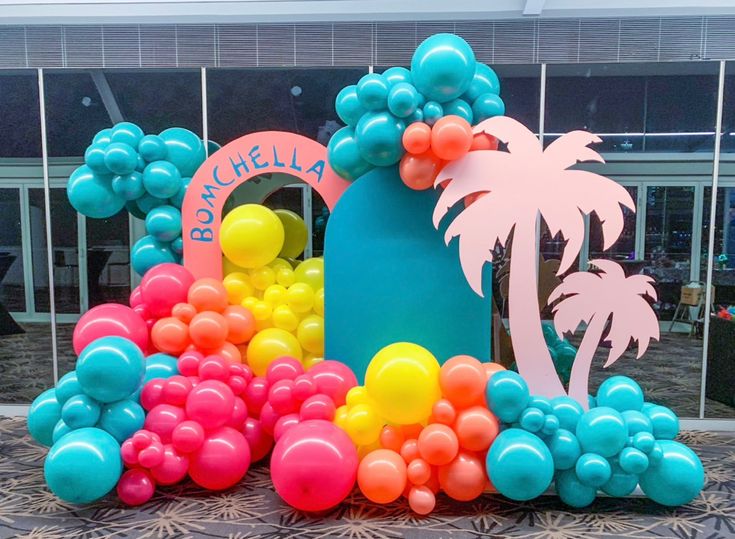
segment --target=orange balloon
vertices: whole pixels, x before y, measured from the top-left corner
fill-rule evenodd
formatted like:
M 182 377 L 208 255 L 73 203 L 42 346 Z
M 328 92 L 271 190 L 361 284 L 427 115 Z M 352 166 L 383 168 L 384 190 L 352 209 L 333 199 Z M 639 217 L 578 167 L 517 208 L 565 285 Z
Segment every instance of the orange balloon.
M 193 283 L 188 292 L 188 303 L 192 304 L 199 312 L 210 311 L 222 312 L 228 306 L 228 295 L 222 282 L 212 278 L 202 278 Z
M 186 324 L 188 324 L 197 313 L 196 308 L 192 305 L 188 303 L 177 303 L 172 309 L 172 316 L 177 318 Z
M 382 447 L 399 453 L 405 439 L 403 434 L 400 428 L 392 425 L 385 425 L 381 431 L 379 440 Z
M 439 377 L 439 382 L 443 396 L 458 408 L 462 408 L 483 402 L 486 383 L 485 372 L 480 361 L 470 356 L 464 355 L 458 355 L 450 359 L 441 366 Z
M 430 126 L 422 122 L 415 122 L 405 128 L 402 139 L 403 145 L 407 152 L 414 154 L 420 154 L 425 152 L 430 149 L 432 131 Z
M 435 495 L 429 487 L 421 485 L 423 486 L 414 486 L 410 491 L 408 497 L 409 506 L 411 510 L 420 515 L 425 515 L 430 513 L 434 508 L 436 504 L 436 500 Z
M 403 156 L 399 165 L 399 173 L 402 180 L 405 185 L 412 189 L 421 191 L 431 188 L 436 177 L 442 165 L 441 160 L 429 150 L 428 151 L 418 155 L 408 153 Z
M 407 467 L 407 477 L 409 482 L 414 485 L 422 485 L 428 482 L 431 477 L 432 470 L 430 465 L 424 460 L 418 457 L 410 462 Z
M 418 449 L 421 457 L 430 464 L 436 466 L 447 464 L 455 458 L 459 449 L 459 445 L 457 436 L 453 430 L 446 425 L 434 423 L 429 425 L 423 429 L 418 439 Z
M 420 457 L 418 446 L 418 443 L 416 439 L 407 439 L 402 445 L 400 450 L 400 454 L 406 463 L 409 463 L 415 459 Z
M 404 425 L 400 427 L 402 431 L 406 440 L 411 439 L 417 439 L 420 433 L 424 427 L 420 424 L 416 424 Z
M 492 362 L 482 363 L 483 368 L 485 373 L 486 379 L 489 380 L 491 376 L 497 372 L 500 372 L 506 370 L 501 364 Z
M 446 425 L 450 425 L 454 423 L 456 416 L 456 411 L 452 403 L 446 399 L 439 399 L 434 405 L 432 409 L 432 416 L 431 423 L 441 423 Z
M 220 348 L 205 350 L 200 350 L 205 356 L 210 355 L 217 355 L 223 357 L 229 364 L 238 363 L 242 363 L 242 355 L 240 349 L 235 345 L 229 342 L 225 342 Z
M 443 160 L 455 160 L 466 154 L 470 149 L 473 139 L 473 135 L 471 126 L 465 119 L 458 116 L 450 115 L 438 120 L 433 126 L 431 136 L 431 147 L 436 156 Z
M 371 501 L 382 504 L 393 502 L 400 497 L 406 485 L 407 479 L 406 464 L 399 454 L 387 449 L 377 449 L 367 454 L 360 462 L 357 477 L 358 485 L 362 493 Z
M 192 343 L 199 348 L 208 350 L 221 348 L 225 342 L 228 335 L 228 327 L 227 322 L 224 316 L 216 312 L 210 311 L 205 311 L 197 314 L 192 320 L 189 325 L 189 332 Z
M 499 142 L 497 138 L 491 135 L 484 133 L 478 133 L 473 136 L 471 147 L 470 146 L 470 151 L 481 150 L 497 150 Z
M 227 306 L 223 312 L 223 316 L 227 323 L 228 331 L 227 340 L 236 345 L 248 342 L 254 335 L 256 328 L 256 322 L 254 316 L 248 309 L 237 305 Z
M 497 418 L 484 406 L 477 405 L 460 411 L 454 425 L 454 429 L 460 446 L 466 450 L 475 451 L 484 451 L 488 449 L 498 434 L 500 425 Z
M 242 358 L 246 358 L 247 356 L 247 351 L 248 345 L 246 344 L 237 344 L 239 345 L 235 345 L 239 352 L 241 357 L 242 362 Z
M 173 317 L 166 317 L 156 321 L 151 330 L 151 339 L 154 345 L 159 351 L 170 354 L 178 355 L 185 351 L 190 344 L 189 329 L 187 325 L 177 318 Z
M 429 480 L 425 486 L 429 487 L 434 494 L 438 494 L 440 490 L 440 486 L 438 476 L 438 472 L 439 468 L 435 466 L 431 466 L 431 476 Z
M 441 488 L 449 497 L 459 501 L 469 501 L 475 499 L 483 493 L 487 483 L 487 478 L 484 465 L 478 456 L 469 452 L 460 452 L 454 460 L 448 464 L 439 468 L 439 481 Z

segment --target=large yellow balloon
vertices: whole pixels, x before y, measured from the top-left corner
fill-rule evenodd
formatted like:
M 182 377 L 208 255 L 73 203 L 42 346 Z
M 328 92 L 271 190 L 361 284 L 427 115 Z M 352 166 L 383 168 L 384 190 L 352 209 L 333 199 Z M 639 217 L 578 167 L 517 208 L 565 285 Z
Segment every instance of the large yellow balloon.
M 264 376 L 270 363 L 276 359 L 285 356 L 291 356 L 301 361 L 302 357 L 302 350 L 296 337 L 287 331 L 277 328 L 267 328 L 255 334 L 248 346 L 247 351 L 247 360 L 248 364 L 257 376 Z
M 324 319 L 318 315 L 308 315 L 298 324 L 297 335 L 298 341 L 305 350 L 314 354 L 319 354 L 323 355 L 324 351 Z
M 279 256 L 291 258 L 295 258 L 302 254 L 307 244 L 308 236 L 307 226 L 302 218 L 297 214 L 289 210 L 283 209 L 276 209 L 275 213 L 281 221 L 285 232 L 285 239 L 281 250 Z
M 236 208 L 224 217 L 220 231 L 220 243 L 223 253 L 232 263 L 245 268 L 255 268 L 269 264 L 277 257 L 284 244 L 284 230 L 281 221 L 273 211 L 261 205 L 255 204 L 246 204 Z
M 295 270 L 296 282 L 306 283 L 315 291 L 316 291 L 324 287 L 324 262 L 323 258 L 311 258 L 300 263 Z
M 441 397 L 439 382 L 439 364 L 436 359 L 427 349 L 413 343 L 396 343 L 385 347 L 374 356 L 367 368 L 365 380 L 365 386 L 371 398 L 376 402 L 380 414 L 392 423 L 406 425 L 424 422 L 431 414 L 433 403 Z

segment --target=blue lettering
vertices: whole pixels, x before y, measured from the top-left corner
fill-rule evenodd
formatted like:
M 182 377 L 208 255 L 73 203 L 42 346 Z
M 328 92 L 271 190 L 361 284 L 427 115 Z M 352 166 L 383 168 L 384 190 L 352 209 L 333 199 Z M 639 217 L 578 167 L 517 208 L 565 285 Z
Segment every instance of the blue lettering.
M 284 167 L 285 163 L 279 161 L 277 153 L 277 150 L 275 144 L 273 147 L 273 151 L 274 161 L 273 166 L 278 167 Z
M 202 193 L 201 197 L 204 202 L 209 205 L 210 208 L 214 208 L 214 205 L 210 199 L 216 199 L 216 194 L 211 191 L 217 190 L 218 192 L 219 187 L 214 186 L 207 184 L 202 187 L 207 193 Z
M 297 149 L 298 148 L 294 147 L 292 156 L 292 160 L 290 168 L 297 171 L 301 171 L 302 169 L 297 163 Z
M 260 169 L 265 168 L 269 166 L 269 162 L 261 163 L 257 162 L 261 157 L 259 151 L 261 146 L 257 145 L 252 148 L 248 154 L 252 162 L 255 169 Z
M 324 170 L 325 162 L 322 160 L 316 162 L 313 166 L 306 171 L 307 174 L 311 172 L 316 173 L 317 177 L 317 184 L 321 181 Z
M 228 182 L 225 182 L 219 179 L 218 170 L 218 166 L 215 166 L 213 170 L 213 178 L 215 182 L 216 183 L 221 186 L 227 186 L 232 184 L 235 180 L 233 179 Z
M 195 213 L 197 220 L 202 224 L 211 224 L 214 220 L 214 215 L 212 211 L 208 209 L 204 208 L 199 208 Z M 204 218 L 201 217 L 200 214 L 204 214 Z
M 236 163 L 230 156 L 229 159 L 233 168 L 233 170 L 238 177 L 242 176 L 240 169 L 243 167 L 246 173 L 251 173 L 247 163 L 238 151 L 239 163 Z
M 213 231 L 208 228 L 193 228 L 190 233 L 190 239 L 194 241 L 209 242 L 213 241 Z

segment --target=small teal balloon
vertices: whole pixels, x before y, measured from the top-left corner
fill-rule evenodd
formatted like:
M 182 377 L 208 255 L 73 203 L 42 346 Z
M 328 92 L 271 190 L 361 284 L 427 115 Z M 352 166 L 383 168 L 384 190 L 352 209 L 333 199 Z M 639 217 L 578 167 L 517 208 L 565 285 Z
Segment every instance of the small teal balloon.
M 628 436 L 633 436 L 640 432 L 645 432 L 652 433 L 652 426 L 651 421 L 646 415 L 641 412 L 633 410 L 626 410 L 621 414 L 627 426 L 628 432 Z
M 170 242 L 180 236 L 182 231 L 182 220 L 181 213 L 176 207 L 165 205 L 154 208 L 147 214 L 145 222 L 146 231 L 157 240 L 161 242 Z
M 503 100 L 495 94 L 487 93 L 478 97 L 473 103 L 472 108 L 475 125 L 489 118 L 497 116 L 501 116 L 505 114 L 505 106 Z
M 119 444 L 109 433 L 97 428 L 84 428 L 69 432 L 56 442 L 49 452 L 44 465 L 44 475 L 49 489 L 59 498 L 69 503 L 80 504 L 90 503 L 102 498 L 114 488 L 120 478 L 123 469 Z
M 144 134 L 141 128 L 135 124 L 130 122 L 119 122 L 111 130 L 111 143 L 124 143 L 134 148 L 138 148 L 139 141 L 143 138 Z
M 661 445 L 657 440 L 651 449 L 648 453 L 649 461 L 650 465 L 657 465 L 663 458 L 663 450 Z
M 53 443 L 53 431 L 56 425 L 61 418 L 61 406 L 57 401 L 55 389 L 51 388 L 41 393 L 32 403 L 29 409 L 27 422 L 28 430 L 34 440 L 43 445 L 50 447 Z
M 341 90 L 338 94 L 335 100 L 335 109 L 339 117 L 346 125 L 354 128 L 362 116 L 367 110 L 360 102 L 358 98 L 356 85 L 349 85 Z
M 424 115 L 423 110 L 419 108 L 406 120 L 407 125 L 409 125 L 416 122 L 423 122 L 424 120 Z
M 655 406 L 649 408 L 644 412 L 651 421 L 653 435 L 658 440 L 673 440 L 679 434 L 679 420 L 675 413 L 667 407 L 661 406 Z
M 390 87 L 400 83 L 405 83 L 412 84 L 412 78 L 411 73 L 408 69 L 399 66 L 395 66 L 387 69 L 382 73 L 384 79 Z
M 650 402 L 644 402 L 643 407 L 642 405 L 641 411 L 645 413 L 648 410 L 656 406 L 657 406 L 657 404 Z
M 339 176 L 349 181 L 353 181 L 374 168 L 373 165 L 367 162 L 360 153 L 355 136 L 354 130 L 350 127 L 344 127 L 337 131 L 331 138 L 328 144 L 328 159 L 331 167 Z
M 554 474 L 553 458 L 548 448 L 540 438 L 524 430 L 513 428 L 501 431 L 491 446 L 486 458 L 486 468 L 491 482 L 501 494 L 513 500 L 524 501 L 535 498 L 543 493 L 550 485 Z
M 523 429 L 534 433 L 540 431 L 544 424 L 544 415 L 542 411 L 537 408 L 531 407 L 527 407 L 521 414 L 519 420 L 520 425 Z
M 464 119 L 469 123 L 472 124 L 474 119 L 474 115 L 470 104 L 462 99 L 458 98 L 446 103 L 443 105 L 444 115 L 451 115 L 458 116 Z
M 553 414 L 560 420 L 560 427 L 572 432 L 576 432 L 577 425 L 584 412 L 584 410 L 580 404 L 570 397 L 565 396 L 553 397 L 550 402 Z
M 502 422 L 510 423 L 517 421 L 524 409 L 525 409 L 530 398 L 527 384 L 519 374 L 512 371 L 501 371 L 496 373 L 491 377 L 486 386 L 486 400 L 488 407 Z
M 172 376 L 179 374 L 177 361 L 176 357 L 163 353 L 157 353 L 151 355 L 146 358 L 146 367 L 143 381 L 143 385 L 149 381 L 157 378 L 166 379 Z
M 54 445 L 61 437 L 73 430 L 62 420 L 60 419 L 55 426 L 53 430 L 52 437 L 52 441 Z
M 553 323 L 542 323 L 542 331 L 546 345 L 552 347 L 553 347 L 562 342 L 555 330 Z
M 70 371 L 60 378 L 56 385 L 55 392 L 56 398 L 60 405 L 63 405 L 67 400 L 73 396 L 78 395 L 83 393 L 83 390 L 77 379 L 76 371 Z
M 66 401 L 61 410 L 61 418 L 68 427 L 72 429 L 76 429 L 94 426 L 99 419 L 101 410 L 99 403 L 92 398 L 85 394 L 80 394 L 72 397 Z
M 207 155 L 210 156 L 217 152 L 217 151 L 221 149 L 222 146 L 218 143 L 214 141 L 210 140 L 208 140 L 206 144 Z
M 611 468 L 609 462 L 601 456 L 594 453 L 584 453 L 578 460 L 575 466 L 575 473 L 581 483 L 594 488 L 600 487 L 610 479 L 611 475 Z
M 636 433 L 633 437 L 633 447 L 647 454 L 649 454 L 653 450 L 655 442 L 655 438 L 652 433 L 643 431 Z
M 598 406 L 607 406 L 615 409 L 621 412 L 629 410 L 640 411 L 644 402 L 644 397 L 643 392 L 639 385 L 629 377 L 621 376 L 613 376 L 603 381 L 598 390 L 596 397 Z
M 145 419 L 145 412 L 141 405 L 131 400 L 127 399 L 120 401 L 104 405 L 102 409 L 98 425 L 97 426 L 110 434 L 121 444 L 138 430 L 143 428 Z
M 533 407 L 537 408 L 544 414 L 552 414 L 553 412 L 550 401 L 548 398 L 541 396 L 531 396 L 527 405 L 529 407 Z
M 626 447 L 621 452 L 619 456 L 619 463 L 622 469 L 627 473 L 634 475 L 640 475 L 648 469 L 649 465 L 649 459 L 645 453 L 633 447 Z
M 579 508 L 586 507 L 593 503 L 596 497 L 596 489 L 582 483 L 577 476 L 573 468 L 557 472 L 555 482 L 555 489 L 562 502 L 572 507 Z
M 398 163 L 405 152 L 402 143 L 402 137 L 406 123 L 387 112 L 368 112 L 360 119 L 355 130 L 355 138 L 360 154 L 365 161 L 376 166 L 388 166 Z
M 72 173 L 67 184 L 67 196 L 72 206 L 76 210 L 83 215 L 93 218 L 103 219 L 111 217 L 118 213 L 125 206 L 125 201 L 114 193 L 111 186 L 111 177 L 98 175 L 86 165 L 82 165 Z
M 96 173 L 104 175 L 110 175 L 111 173 L 104 162 L 107 144 L 97 143 L 93 143 L 85 150 L 84 160 L 85 164 Z
M 591 409 L 596 407 L 597 405 L 596 400 L 593 395 L 588 395 L 588 408 Z
M 145 194 L 145 190 L 143 180 L 143 175 L 137 171 L 133 171 L 132 173 L 125 175 L 118 175 L 114 176 L 111 183 L 112 189 L 120 198 L 127 201 L 136 200 Z
M 201 139 L 194 133 L 186 129 L 177 127 L 173 127 L 165 130 L 158 135 L 163 139 L 167 149 L 167 160 L 171 162 L 179 171 L 182 177 L 193 177 L 196 171 L 206 158 L 204 145 Z
M 614 460 L 610 461 L 611 470 L 611 477 L 600 489 L 611 497 L 624 497 L 629 495 L 635 490 L 638 485 L 638 477 L 627 473 L 621 468 L 618 462 Z
M 138 208 L 143 215 L 143 219 L 145 219 L 145 215 L 153 209 L 164 205 L 168 204 L 168 200 L 166 199 L 155 197 L 151 195 L 146 192 L 138 199 L 135 202 Z
M 584 453 L 595 453 L 603 457 L 611 457 L 620 452 L 627 442 L 627 427 L 620 413 L 610 407 L 598 407 L 590 410 L 581 417 L 577 426 L 576 434 Z
M 183 239 L 180 235 L 172 241 L 170 245 L 171 250 L 177 255 L 182 255 L 183 253 L 184 248 L 183 243 Z
M 131 250 L 131 262 L 134 269 L 141 276 L 154 266 L 165 263 L 176 263 L 175 255 L 168 245 L 157 241 L 151 235 L 146 235 L 139 239 L 133 246 Z
M 146 214 L 142 211 L 138 205 L 137 201 L 128 201 L 125 203 L 125 207 L 129 214 L 137 219 L 141 220 L 145 220 Z M 144 197 L 149 195 L 143 195 Z
M 186 191 L 191 181 L 191 178 L 182 178 L 180 187 L 176 194 L 169 199 L 170 204 L 179 209 L 183 208 L 184 197 L 185 199 Z
M 484 63 L 477 62 L 473 78 L 467 90 L 463 96 L 468 101 L 472 103 L 480 96 L 488 93 L 498 95 L 500 94 L 500 82 L 498 77 L 494 70 Z
M 166 199 L 177 194 L 182 184 L 182 177 L 179 171 L 173 164 L 168 161 L 157 161 L 147 165 L 143 174 L 143 180 L 146 191 L 151 195 L 157 198 Z
M 143 159 L 148 162 L 152 162 L 166 159 L 168 150 L 164 141 L 162 138 L 156 135 L 144 135 L 137 144 L 138 152 Z
M 386 80 L 379 74 L 372 73 L 363 76 L 358 82 L 356 86 L 357 97 L 361 106 L 368 111 L 377 111 L 386 109 L 389 90 Z
M 557 417 L 553 415 L 546 415 L 544 418 L 544 423 L 541 429 L 541 433 L 546 436 L 549 436 L 555 433 L 560 427 L 560 423 Z
M 560 470 L 564 470 L 573 468 L 581 454 L 581 449 L 578 441 L 575 435 L 567 429 L 559 428 L 551 437 L 547 442 L 554 462 L 555 469 Z
M 654 501 L 660 504 L 670 506 L 677 506 L 687 504 L 698 496 L 704 484 L 704 470 L 701 462 L 697 455 L 688 447 L 678 442 L 667 440 L 658 441 L 663 453 L 663 457 L 657 465 L 652 465 L 639 478 L 641 488 L 646 495 Z
M 138 161 L 138 155 L 133 146 L 123 143 L 117 143 L 113 142 L 105 148 L 104 164 L 109 169 L 111 173 L 119 175 L 125 175 L 133 172 L 136 168 Z
M 415 87 L 429 99 L 439 102 L 446 102 L 460 97 L 469 87 L 473 79 L 476 68 L 476 61 L 474 53 L 469 44 L 462 38 L 453 34 L 443 33 L 431 36 L 425 40 L 416 48 L 411 61 L 411 73 Z
M 108 336 L 97 339 L 84 348 L 77 361 L 76 369 L 79 382 L 86 394 L 103 403 L 115 402 L 126 398 L 135 392 L 143 379 L 145 368 L 144 356 L 141 350 L 131 341 L 122 337 L 114 336 Z
M 97 144 L 107 145 L 112 142 L 111 138 L 112 128 L 106 128 L 99 131 L 93 138 L 92 143 Z
M 146 161 L 138 154 L 136 166 L 135 170 L 142 173 L 147 165 Z
M 428 101 L 423 107 L 422 111 L 424 119 L 423 121 L 429 125 L 432 126 L 441 118 L 444 116 L 444 111 L 442 105 L 435 101 Z
M 396 116 L 400 118 L 405 118 L 409 117 L 418 109 L 419 103 L 419 95 L 415 87 L 408 83 L 402 82 L 393 85 L 390 89 L 387 101 L 389 111 Z

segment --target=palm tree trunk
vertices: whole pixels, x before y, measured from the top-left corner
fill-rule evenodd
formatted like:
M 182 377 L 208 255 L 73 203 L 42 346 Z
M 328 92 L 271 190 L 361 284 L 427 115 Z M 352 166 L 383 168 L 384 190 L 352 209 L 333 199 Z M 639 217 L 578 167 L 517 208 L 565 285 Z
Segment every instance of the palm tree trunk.
M 513 234 L 509 281 L 509 315 L 510 335 L 519 372 L 528 384 L 531 394 L 551 398 L 566 394 L 557 374 L 547 346 L 543 336 L 538 298 L 538 266 L 536 262 L 537 240 L 535 219 L 522 219 L 516 223 Z
M 601 339 L 607 320 L 607 316 L 601 316 L 593 315 L 587 328 L 575 358 L 571 372 L 569 388 L 569 396 L 581 404 L 584 410 L 589 410 L 588 393 L 589 375 L 593 358 Z

